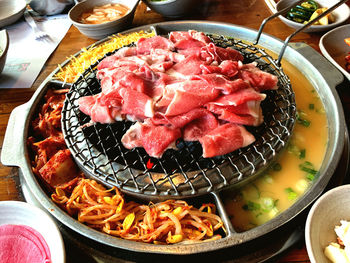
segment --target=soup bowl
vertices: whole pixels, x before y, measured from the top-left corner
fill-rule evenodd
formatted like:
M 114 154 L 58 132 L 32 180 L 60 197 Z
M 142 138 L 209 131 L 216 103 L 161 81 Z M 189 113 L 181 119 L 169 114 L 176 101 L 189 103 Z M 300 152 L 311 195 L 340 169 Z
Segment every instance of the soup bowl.
M 121 31 L 126 29 L 131 26 L 134 16 L 139 0 L 87 0 L 77 4 L 69 11 L 68 15 L 73 24 L 80 32 L 88 37 L 95 39 L 101 39 L 113 34 Z M 118 19 L 108 22 L 100 24 L 86 24 L 82 23 L 80 19 L 82 14 L 86 12 L 91 11 L 94 7 L 109 4 L 117 4 L 115 3 L 121 4 L 129 8 L 129 11 L 122 17 Z

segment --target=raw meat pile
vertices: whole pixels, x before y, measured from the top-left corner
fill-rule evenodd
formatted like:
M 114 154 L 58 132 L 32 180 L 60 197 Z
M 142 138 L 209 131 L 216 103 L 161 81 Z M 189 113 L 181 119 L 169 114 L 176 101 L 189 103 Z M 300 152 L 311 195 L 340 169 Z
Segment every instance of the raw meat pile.
M 102 92 L 95 95 L 80 98 L 78 102 L 80 110 L 91 117 L 91 122 L 110 123 L 125 119 L 136 121 L 122 137 L 122 143 L 126 148 L 143 147 L 150 156 L 160 158 L 167 149 L 176 147 L 176 140 L 182 138 L 186 141 L 199 141 L 203 149 L 203 158 L 212 157 L 225 154 L 250 144 L 255 140 L 254 136 L 247 131 L 243 125 L 258 126 L 263 122 L 263 118 L 260 103 L 267 96 L 259 92 L 264 90 L 277 89 L 277 77 L 258 69 L 255 63 L 243 64 L 243 56 L 234 49 L 217 47 L 203 32 L 191 31 L 185 32 L 175 31 L 170 33 L 169 38 L 158 36 L 140 39 L 135 47 L 126 47 L 119 50 L 113 55 L 102 60 L 98 66 L 97 78 L 101 81 Z

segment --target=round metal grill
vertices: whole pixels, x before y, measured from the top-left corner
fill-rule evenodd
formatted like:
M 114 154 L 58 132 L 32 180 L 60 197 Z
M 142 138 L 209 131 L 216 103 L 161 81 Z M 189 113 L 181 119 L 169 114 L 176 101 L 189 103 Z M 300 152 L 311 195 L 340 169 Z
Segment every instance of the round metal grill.
M 283 149 L 291 135 L 294 126 L 296 113 L 295 98 L 288 78 L 277 64 L 275 60 L 262 49 L 232 38 L 214 35 L 208 35 L 216 45 L 226 48 L 231 47 L 241 52 L 244 57 L 244 63 L 257 62 L 260 69 L 278 76 L 278 90 L 266 91 L 267 97 L 261 104 L 265 121 L 258 127 L 245 127 L 257 138 L 253 144 L 223 156 L 212 158 L 202 158 L 202 148 L 199 142 L 186 142 L 181 140 L 177 141 L 177 150 L 167 150 L 161 159 L 152 158 L 141 148 L 135 148 L 131 150 L 124 148 L 120 139 L 132 124 L 130 121 L 122 121 L 111 124 L 89 124 L 91 118 L 80 112 L 77 101 L 80 97 L 99 93 L 101 91 L 99 82 L 96 78 L 96 67 L 99 61 L 86 70 L 82 75 L 72 86 L 66 97 L 62 112 L 62 127 L 66 142 L 78 164 L 87 175 L 108 186 L 115 186 L 125 192 L 145 198 L 182 198 L 204 194 L 253 179 L 268 166 Z

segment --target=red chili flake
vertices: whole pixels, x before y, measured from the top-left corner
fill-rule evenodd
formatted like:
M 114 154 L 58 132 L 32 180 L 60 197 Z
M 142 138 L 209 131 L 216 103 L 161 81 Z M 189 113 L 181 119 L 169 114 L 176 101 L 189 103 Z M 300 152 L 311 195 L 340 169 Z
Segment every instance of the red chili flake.
M 151 159 L 149 159 L 146 165 L 147 169 L 152 169 L 154 165 L 155 164 L 151 162 Z

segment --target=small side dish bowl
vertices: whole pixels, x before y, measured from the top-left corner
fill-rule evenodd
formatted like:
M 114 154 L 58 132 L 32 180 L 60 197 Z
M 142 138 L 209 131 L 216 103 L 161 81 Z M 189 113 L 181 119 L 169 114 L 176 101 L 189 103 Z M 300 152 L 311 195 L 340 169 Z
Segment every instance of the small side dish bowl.
M 332 242 L 336 242 L 337 238 L 336 234 L 334 230 L 335 226 L 340 225 L 340 220 L 345 220 L 350 221 L 350 185 L 343 185 L 330 190 L 323 195 L 315 202 L 310 211 L 307 218 L 305 230 L 305 238 L 307 251 L 311 262 L 314 263 L 328 263 L 330 262 L 324 254 L 324 249 Z
M 0 74 L 1 74 L 5 65 L 6 61 L 7 54 L 9 46 L 9 38 L 8 34 L 6 30 L 1 30 L 0 33 Z
M 113 34 L 124 30 L 131 27 L 134 16 L 139 0 L 87 0 L 77 4 L 69 11 L 68 15 L 73 24 L 80 32 L 88 37 L 95 39 L 101 39 Z M 80 21 L 81 16 L 83 13 L 91 11 L 94 7 L 109 4 L 117 4 L 117 3 L 125 6 L 129 8 L 129 11 L 122 17 L 118 19 L 108 22 L 100 24 L 85 24 Z
M 51 256 L 51 263 L 65 263 L 65 250 L 63 240 L 60 232 L 56 224 L 50 215 L 46 212 L 35 206 L 25 202 L 15 201 L 0 201 L 0 225 L 10 224 L 11 225 L 24 225 L 32 228 L 41 234 L 41 235 L 46 242 L 49 248 Z
M 308 33 L 313 32 L 318 32 L 327 31 L 340 25 L 344 23 L 350 16 L 350 9 L 347 4 L 343 4 L 333 11 L 332 14 L 336 20 L 334 22 L 327 25 L 312 25 L 303 31 Z M 286 19 L 286 15 L 280 15 L 279 18 L 287 25 L 297 30 L 301 28 L 305 24 L 295 22 L 287 18 Z M 294 0 L 282 0 L 277 3 L 276 8 L 277 12 L 293 4 Z M 339 2 L 336 0 L 317 0 L 316 2 L 322 7 L 330 7 L 334 5 Z
M 165 17 L 172 18 L 177 18 L 185 16 L 191 13 L 199 4 L 200 6 L 201 1 L 197 0 L 147 0 L 143 0 L 149 8 Z

